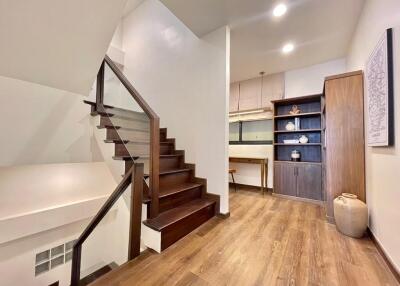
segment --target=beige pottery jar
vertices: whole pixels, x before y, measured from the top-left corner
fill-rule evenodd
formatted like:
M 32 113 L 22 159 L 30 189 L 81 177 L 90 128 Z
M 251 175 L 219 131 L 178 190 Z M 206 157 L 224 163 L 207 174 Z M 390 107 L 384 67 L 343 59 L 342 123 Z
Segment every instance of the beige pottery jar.
M 363 201 L 358 200 L 356 195 L 347 193 L 342 193 L 342 195 L 338 197 L 334 201 L 334 216 L 336 224 L 337 229 L 342 233 L 350 237 L 359 238 L 363 236 L 366 230 L 368 222 L 368 210 L 366 205 Z

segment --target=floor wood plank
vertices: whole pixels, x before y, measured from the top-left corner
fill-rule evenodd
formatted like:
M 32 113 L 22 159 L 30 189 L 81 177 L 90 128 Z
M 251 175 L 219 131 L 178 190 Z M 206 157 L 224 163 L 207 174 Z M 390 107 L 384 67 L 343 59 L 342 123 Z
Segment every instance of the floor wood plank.
M 214 218 L 160 254 L 148 252 L 137 259 L 105 275 L 91 285 L 99 286 L 166 285 L 241 285 L 307 285 L 359 286 L 399 285 L 370 239 L 366 237 L 362 239 L 354 239 L 346 237 L 337 232 L 334 226 L 326 222 L 323 207 L 312 204 L 284 199 L 245 190 L 231 192 L 230 201 L 231 216 L 227 219 Z

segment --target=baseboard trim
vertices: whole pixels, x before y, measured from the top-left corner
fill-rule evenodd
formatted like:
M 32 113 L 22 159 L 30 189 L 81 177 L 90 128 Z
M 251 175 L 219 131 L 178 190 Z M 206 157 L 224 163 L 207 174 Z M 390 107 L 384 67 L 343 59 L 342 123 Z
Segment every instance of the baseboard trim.
M 218 212 L 217 217 L 224 219 L 226 219 L 230 217 L 230 212 L 226 212 L 228 213 L 219 213 Z
M 396 280 L 400 283 L 400 274 L 395 267 L 392 262 L 387 256 L 384 250 L 381 245 L 372 232 L 368 227 L 367 229 L 367 233 L 376 247 L 378 251 L 383 258 L 385 262 L 394 276 Z
M 261 187 L 260 186 L 248 185 L 244 184 L 236 183 L 236 186 L 239 188 L 245 188 L 247 190 L 252 190 L 261 191 Z M 229 182 L 229 186 L 233 188 L 234 188 L 235 184 L 231 182 Z M 271 188 L 266 188 L 266 190 L 271 192 L 274 190 Z
M 281 198 L 293 200 L 302 202 L 311 203 L 323 206 L 324 204 L 324 202 L 323 201 L 319 201 L 311 199 L 304 198 L 291 196 L 285 195 L 280 194 L 272 193 L 273 196 L 279 197 Z

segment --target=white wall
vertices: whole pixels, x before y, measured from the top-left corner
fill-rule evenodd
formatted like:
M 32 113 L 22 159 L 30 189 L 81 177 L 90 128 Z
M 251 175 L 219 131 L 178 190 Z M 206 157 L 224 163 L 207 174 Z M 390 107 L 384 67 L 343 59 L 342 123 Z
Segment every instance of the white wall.
M 0 268 L 2 272 L 0 285 L 47 285 L 58 280 L 64 285 L 69 285 L 70 269 L 70 263 L 58 267 L 36 277 L 34 275 L 35 255 L 40 252 L 77 238 L 103 204 L 117 185 L 106 163 L 91 163 L 57 164 L 6 167 L 0 168 L 0 188 L 1 192 L 0 209 Z M 128 253 L 130 196 L 130 187 L 112 208 L 83 245 L 81 270 L 82 277 L 112 262 L 119 264 L 126 262 Z
M 346 64 L 345 59 L 338 59 L 332 61 L 310 66 L 304 68 L 287 71 L 285 73 L 285 98 L 289 98 L 310 95 L 315 94 L 322 93 L 324 84 L 324 80 L 326 76 L 343 73 L 346 69 Z
M 370 218 L 369 222 L 371 230 L 400 273 L 400 249 L 399 245 L 400 237 L 400 229 L 399 225 L 400 217 L 400 210 L 399 206 L 400 196 L 398 178 L 400 167 L 400 63 L 400 6 L 398 0 L 367 0 L 356 30 L 349 52 L 347 60 L 349 71 L 361 69 L 365 70 L 365 64 L 369 56 L 386 28 L 396 27 L 394 36 L 395 50 L 394 48 L 395 68 L 394 76 L 395 88 L 395 146 L 388 148 L 376 148 L 366 147 L 366 192 Z
M 186 162 L 196 163 L 196 176 L 207 178 L 208 192 L 221 195 L 221 212 L 228 213 L 228 177 L 227 173 L 228 165 L 228 119 L 229 67 L 229 32 L 228 28 L 222 28 L 200 39 L 196 36 L 185 26 L 162 4 L 156 0 L 149 0 L 144 2 L 134 11 L 124 18 L 123 24 L 125 60 L 125 73 L 135 87 L 160 117 L 162 126 L 168 128 L 168 136 L 176 138 L 177 148 L 186 150 Z
M 236 157 L 253 157 L 268 158 L 268 169 L 267 188 L 273 188 L 273 145 L 229 145 L 229 156 Z M 238 171 L 234 175 L 235 181 L 236 183 L 254 186 L 261 186 L 261 176 L 260 165 L 247 164 L 241 163 L 229 163 L 230 167 L 235 169 Z M 231 178 L 229 178 L 231 183 Z
M 28 82 L 4 77 L 0 77 L 0 112 L 1 116 L 0 125 L 3 137 L 0 150 L 0 166 L 22 165 L 27 164 L 61 163 L 102 161 L 97 147 L 92 138 L 92 130 L 90 124 L 90 107 L 82 102 L 85 98 L 81 95 Z

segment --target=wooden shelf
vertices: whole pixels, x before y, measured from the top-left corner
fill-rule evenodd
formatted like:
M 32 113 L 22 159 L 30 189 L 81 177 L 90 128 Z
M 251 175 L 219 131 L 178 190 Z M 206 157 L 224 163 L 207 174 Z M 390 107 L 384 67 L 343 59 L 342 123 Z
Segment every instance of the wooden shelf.
M 275 133 L 295 133 L 312 132 L 320 132 L 323 130 L 321 129 L 304 129 L 300 130 L 295 130 L 291 131 L 285 130 L 277 130 L 273 132 Z
M 296 164 L 313 164 L 320 165 L 323 163 L 319 162 L 303 161 L 297 161 L 299 162 L 291 161 L 275 160 L 275 162 L 285 163 Z
M 273 117 L 276 119 L 283 119 L 299 117 L 317 116 L 319 116 L 321 115 L 321 112 L 310 112 L 306 113 L 302 113 L 293 115 L 292 114 L 282 115 L 277 115 Z
M 321 143 L 303 143 L 305 144 L 299 143 L 288 143 L 290 144 L 284 143 L 274 143 L 275 146 L 320 146 L 323 144 Z

